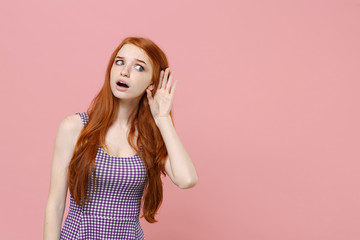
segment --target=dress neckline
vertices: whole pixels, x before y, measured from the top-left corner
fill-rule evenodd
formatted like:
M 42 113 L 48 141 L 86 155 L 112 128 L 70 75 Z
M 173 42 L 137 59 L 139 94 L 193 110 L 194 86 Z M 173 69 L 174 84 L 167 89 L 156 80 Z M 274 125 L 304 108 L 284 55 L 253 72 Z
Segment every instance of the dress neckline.
M 137 153 L 129 157 L 119 157 L 111 155 L 108 153 L 100 146 L 101 147 L 99 147 L 102 152 L 109 157 L 117 159 L 130 159 L 135 157 L 139 154 Z

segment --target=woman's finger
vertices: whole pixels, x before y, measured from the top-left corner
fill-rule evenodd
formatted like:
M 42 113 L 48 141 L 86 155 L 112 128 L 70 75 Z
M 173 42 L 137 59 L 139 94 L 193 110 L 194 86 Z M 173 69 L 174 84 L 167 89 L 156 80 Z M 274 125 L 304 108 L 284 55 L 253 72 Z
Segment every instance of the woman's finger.
M 161 88 L 164 89 L 166 88 L 167 81 L 169 70 L 169 68 L 166 68 L 164 74 L 162 81 L 162 85 Z
M 172 82 L 173 76 L 173 72 L 170 72 L 169 78 L 166 86 L 166 90 L 169 94 L 170 91 L 170 89 Z
M 171 98 L 173 98 L 175 91 L 177 83 L 177 80 L 175 80 L 170 92 Z

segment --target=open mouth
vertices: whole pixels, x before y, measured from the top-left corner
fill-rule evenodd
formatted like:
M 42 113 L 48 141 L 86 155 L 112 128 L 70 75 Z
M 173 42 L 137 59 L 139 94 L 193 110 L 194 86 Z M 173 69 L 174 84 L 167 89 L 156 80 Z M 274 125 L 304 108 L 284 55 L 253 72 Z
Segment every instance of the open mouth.
M 130 87 L 126 84 L 121 82 L 117 82 L 117 85 L 123 87 L 129 88 Z

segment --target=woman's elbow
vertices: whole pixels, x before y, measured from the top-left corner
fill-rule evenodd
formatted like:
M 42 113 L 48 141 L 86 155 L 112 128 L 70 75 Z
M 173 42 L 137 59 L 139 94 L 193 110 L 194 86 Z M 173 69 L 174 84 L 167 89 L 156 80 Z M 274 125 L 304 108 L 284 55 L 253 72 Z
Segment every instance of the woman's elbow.
M 180 187 L 178 188 L 185 189 L 191 188 L 193 187 L 197 184 L 198 180 L 197 176 L 196 178 L 187 180 L 188 181 L 183 181 L 182 183 L 178 185 Z

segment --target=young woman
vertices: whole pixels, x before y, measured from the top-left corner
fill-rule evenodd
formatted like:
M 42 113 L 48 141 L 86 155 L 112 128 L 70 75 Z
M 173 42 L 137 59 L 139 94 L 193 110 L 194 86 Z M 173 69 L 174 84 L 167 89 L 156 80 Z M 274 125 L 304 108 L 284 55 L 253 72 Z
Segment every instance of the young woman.
M 143 210 L 142 216 L 150 223 L 157 222 L 155 216 L 163 200 L 161 174 L 169 176 L 174 184 L 183 189 L 195 186 L 198 180 L 197 174 L 191 159 L 181 142 L 174 128 L 171 108 L 177 81 L 173 81 L 173 75 L 169 68 L 166 56 L 156 44 L 147 38 L 129 37 L 123 40 L 113 53 L 108 64 L 104 85 L 85 112 L 81 112 L 65 117 L 60 124 L 56 137 L 53 156 L 50 187 L 45 216 L 44 231 L 44 239 L 145 239 L 139 220 L 141 205 Z M 68 188 L 70 193 L 70 208 L 63 227 L 61 227 Z

